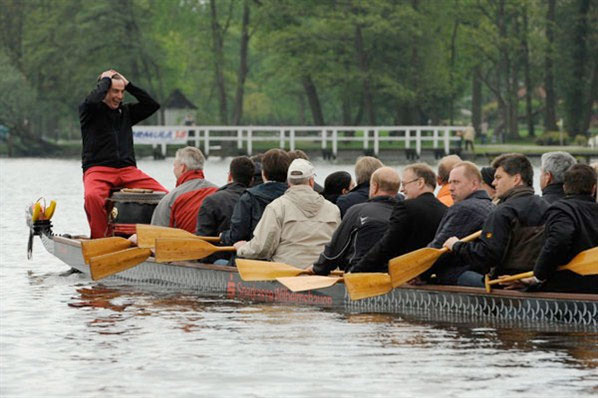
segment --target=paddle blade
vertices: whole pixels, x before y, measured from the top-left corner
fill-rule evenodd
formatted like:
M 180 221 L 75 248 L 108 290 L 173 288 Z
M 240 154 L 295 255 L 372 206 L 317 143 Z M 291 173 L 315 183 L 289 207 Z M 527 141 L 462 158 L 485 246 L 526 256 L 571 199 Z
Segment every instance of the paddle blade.
M 298 292 L 317 289 L 323 289 L 332 286 L 344 278 L 336 276 L 338 277 L 313 275 L 304 275 L 306 276 L 288 277 L 284 277 L 276 278 L 276 280 L 285 286 L 290 290 L 294 292 Z
M 568 270 L 576 273 L 582 275 L 593 275 L 598 274 L 598 246 L 579 253 L 566 265 L 558 268 L 561 270 Z
M 123 250 L 131 246 L 133 242 L 121 237 L 106 237 L 108 238 L 103 238 L 81 241 L 81 245 L 83 257 L 85 264 L 89 264 L 91 258 L 117 251 Z
M 237 258 L 235 261 L 239 273 L 242 280 L 247 281 L 270 281 L 282 277 L 296 276 L 304 272 L 304 270 L 287 264 L 274 262 Z
M 90 263 L 90 269 L 92 280 L 98 280 L 133 267 L 143 262 L 151 255 L 151 249 L 133 248 L 129 248 L 127 249 L 91 258 Z
M 392 285 L 390 275 L 385 273 L 350 273 L 344 275 L 344 281 L 351 300 L 357 300 L 389 293 L 392 289 Z
M 392 282 L 392 286 L 396 287 L 401 285 L 416 277 L 430 269 L 435 262 L 443 253 L 447 252 L 447 249 L 422 248 L 417 250 L 392 259 L 389 262 L 389 272 Z
M 194 238 L 185 238 L 181 239 L 171 238 L 159 238 L 155 240 L 155 255 L 157 263 L 158 262 L 183 261 L 200 259 L 208 256 L 217 251 L 222 251 L 222 249 L 202 240 Z
M 143 224 L 136 224 L 137 238 L 137 243 L 139 247 L 146 248 L 153 248 L 155 245 L 155 240 L 159 238 L 178 238 L 182 239 L 186 238 L 191 239 L 200 239 L 209 242 L 220 242 L 220 237 L 211 237 L 197 236 L 185 230 L 174 228 Z

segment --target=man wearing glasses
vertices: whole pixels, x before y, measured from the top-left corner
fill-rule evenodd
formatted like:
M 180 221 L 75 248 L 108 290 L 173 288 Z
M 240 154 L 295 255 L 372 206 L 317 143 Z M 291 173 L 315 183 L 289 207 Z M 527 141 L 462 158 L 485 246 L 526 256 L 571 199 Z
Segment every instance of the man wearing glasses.
M 439 224 L 447 209 L 433 194 L 436 184 L 436 174 L 427 164 L 419 163 L 407 166 L 403 173 L 401 192 L 406 196 L 406 200 L 396 204 L 391 215 L 388 229 L 382 239 L 356 264 L 348 271 L 352 272 L 388 272 L 388 260 L 392 258 L 424 247 L 433 240 Z

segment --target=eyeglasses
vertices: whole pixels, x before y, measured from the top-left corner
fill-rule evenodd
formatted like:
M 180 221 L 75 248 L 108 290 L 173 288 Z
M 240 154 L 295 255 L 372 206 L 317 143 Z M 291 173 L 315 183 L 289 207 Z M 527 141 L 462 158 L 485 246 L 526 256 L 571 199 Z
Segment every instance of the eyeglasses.
M 417 181 L 423 177 L 419 177 L 417 178 L 407 182 L 403 182 L 402 185 L 403 188 L 407 185 L 416 181 Z

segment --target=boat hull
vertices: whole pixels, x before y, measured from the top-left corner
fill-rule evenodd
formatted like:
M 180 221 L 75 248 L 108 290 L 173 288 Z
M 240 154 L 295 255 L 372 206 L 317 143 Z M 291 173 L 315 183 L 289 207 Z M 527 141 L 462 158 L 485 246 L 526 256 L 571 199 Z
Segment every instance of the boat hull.
M 519 324 L 537 324 L 575 325 L 593 328 L 598 327 L 598 295 L 550 293 L 531 293 L 497 290 L 489 294 L 482 289 L 452 286 L 404 286 L 394 289 L 388 294 L 362 300 L 350 300 L 343 283 L 328 288 L 295 293 L 277 282 L 247 282 L 242 280 L 235 268 L 193 262 L 157 263 L 152 258 L 130 269 L 101 280 L 106 284 L 154 285 L 195 291 L 204 294 L 215 294 L 233 299 L 305 305 L 342 309 L 354 312 L 392 313 L 404 315 L 428 315 L 435 319 L 479 322 L 485 320 L 491 320 Z M 46 249 L 69 266 L 89 275 L 89 267 L 84 263 L 79 241 L 50 234 L 40 234 L 41 238 Z

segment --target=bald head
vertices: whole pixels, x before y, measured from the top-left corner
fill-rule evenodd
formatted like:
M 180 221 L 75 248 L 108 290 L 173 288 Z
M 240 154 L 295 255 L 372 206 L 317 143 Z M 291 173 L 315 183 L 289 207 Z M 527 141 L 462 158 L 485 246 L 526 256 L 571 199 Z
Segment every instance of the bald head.
M 400 177 L 397 171 L 390 167 L 382 167 L 375 170 L 372 175 L 370 181 L 370 186 L 369 197 L 372 198 L 378 196 L 396 196 L 400 187 L 401 181 Z
M 448 183 L 450 173 L 454 166 L 462 161 L 460 157 L 456 155 L 450 155 L 443 157 L 440 161 L 438 165 L 438 172 L 437 176 L 439 185 L 443 185 Z

